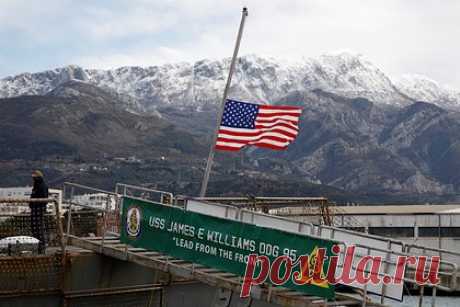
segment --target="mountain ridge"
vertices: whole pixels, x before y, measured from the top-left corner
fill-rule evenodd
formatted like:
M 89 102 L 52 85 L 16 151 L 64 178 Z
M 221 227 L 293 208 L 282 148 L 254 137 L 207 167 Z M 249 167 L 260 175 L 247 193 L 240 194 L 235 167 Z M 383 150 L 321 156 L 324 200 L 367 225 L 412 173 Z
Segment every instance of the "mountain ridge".
M 44 96 L 34 95 L 0 99 L 2 107 L 2 120 L 0 124 L 0 159 L 10 159 L 19 158 L 32 160 L 57 156 L 82 157 L 91 160 L 96 160 L 119 155 L 126 157 L 131 155 L 144 156 L 173 155 L 177 152 L 193 155 L 206 151 L 201 141 L 184 130 L 179 130 L 167 120 L 155 115 L 139 115 L 125 110 L 123 103 L 117 100 L 113 93 L 107 92 L 96 86 L 82 82 L 67 81 L 51 92 Z M 185 149 L 176 139 L 181 136 L 186 139 L 192 146 Z M 189 151 L 194 147 L 194 152 Z M 65 93 L 65 96 L 58 95 Z
M 274 102 L 294 91 L 312 91 L 318 89 L 349 98 L 365 98 L 379 104 L 402 107 L 417 101 L 425 101 L 447 109 L 460 110 L 460 92 L 447 88 L 428 78 L 408 75 L 394 81 L 372 63 L 361 56 L 348 53 L 329 54 L 294 62 L 289 62 L 252 55 L 239 57 L 229 96 L 261 103 Z M 226 58 L 221 60 L 202 60 L 191 63 L 185 62 L 146 67 L 132 66 L 106 70 L 88 69 L 73 65 L 36 73 L 26 73 L 0 79 L 0 97 L 5 98 L 23 95 L 44 95 L 59 85 L 73 79 L 93 84 L 122 95 L 128 100 L 136 100 L 140 103 L 134 110 L 130 102 L 127 110 L 153 112 L 159 107 L 171 106 L 180 107 L 192 106 L 198 110 L 204 107 L 214 106 L 219 103 L 225 83 L 230 59 Z
M 301 183 L 309 182 L 333 187 L 354 195 L 370 194 L 396 197 L 401 194 L 442 196 L 455 195 L 460 191 L 460 177 L 456 171 L 460 166 L 460 113 L 456 112 L 456 103 L 442 87 L 439 93 L 435 91 L 438 84 L 419 77 L 414 83 L 419 84 L 416 95 L 406 87 L 397 85 L 376 67 L 356 55 L 326 55 L 319 59 L 287 64 L 272 59 L 250 56 L 240 57 L 229 97 L 262 103 L 271 102 L 300 105 L 303 109 L 300 124 L 300 134 L 287 150 L 282 152 L 263 151 L 253 147 L 243 150 L 239 157 L 225 153 L 216 153 L 216 162 L 213 171 L 219 180 L 227 181 L 231 178 L 265 178 L 271 182 L 286 182 L 292 179 Z M 0 133 L 0 156 L 8 160 L 17 157 L 34 160 L 38 140 L 38 154 L 52 155 L 53 151 L 72 159 L 77 153 L 96 160 L 119 155 L 125 157 L 134 156 L 153 160 L 152 164 L 140 166 L 142 176 L 130 170 L 130 179 L 161 181 L 169 187 L 196 187 L 201 177 L 206 153 L 216 121 L 217 108 L 226 78 L 228 59 L 172 64 L 145 68 L 127 67 L 111 70 L 88 70 L 75 66 L 34 74 L 25 74 L 0 80 L 0 95 L 16 95 L 16 98 L 0 99 L 4 111 Z M 432 103 L 410 97 L 404 93 L 417 97 L 435 99 Z M 161 174 L 154 179 L 149 170 L 150 166 Z M 161 166 L 164 161 L 173 157 L 168 167 Z M 190 180 L 178 180 L 186 173 Z M 31 119 L 27 124 L 21 123 L 25 119 Z M 119 176 L 115 170 L 111 176 Z

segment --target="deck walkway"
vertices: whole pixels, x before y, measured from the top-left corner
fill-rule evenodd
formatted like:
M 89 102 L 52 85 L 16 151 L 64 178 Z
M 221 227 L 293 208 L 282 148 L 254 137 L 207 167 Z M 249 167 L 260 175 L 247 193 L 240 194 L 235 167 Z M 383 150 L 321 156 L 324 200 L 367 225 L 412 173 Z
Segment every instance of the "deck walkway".
M 174 275 L 174 276 L 198 281 L 213 286 L 224 288 L 238 293 L 241 288 L 241 277 L 236 275 L 175 258 L 158 252 L 150 251 L 140 248 L 134 248 L 120 242 L 119 237 L 105 237 L 103 241 L 101 237 L 87 237 L 83 238 L 70 235 L 67 237 L 69 246 L 73 246 L 81 248 L 121 260 L 128 261 Z M 265 287 L 253 287 L 251 294 L 252 298 L 269 302 L 283 306 L 309 307 L 330 306 L 361 306 L 363 301 L 348 294 L 336 293 L 336 301 L 325 301 L 323 298 L 306 295 L 300 292 L 280 287 L 273 287 L 268 285 Z M 383 306 L 378 304 L 367 302 L 366 306 Z

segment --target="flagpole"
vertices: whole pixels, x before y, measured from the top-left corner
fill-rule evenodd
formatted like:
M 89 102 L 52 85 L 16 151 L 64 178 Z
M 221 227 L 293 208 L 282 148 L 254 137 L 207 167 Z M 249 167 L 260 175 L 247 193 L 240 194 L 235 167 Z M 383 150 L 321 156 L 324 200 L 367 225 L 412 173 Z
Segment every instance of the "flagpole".
M 245 19 L 248 15 L 248 11 L 245 6 L 242 11 L 242 16 L 239 29 L 235 46 L 230 66 L 229 73 L 226 85 L 224 91 L 223 97 L 220 108 L 217 118 L 217 123 L 212 142 L 211 141 L 211 146 L 201 187 L 200 197 L 205 197 L 211 170 L 215 153 L 215 144 L 217 139 L 218 133 L 219 128 L 224 111 L 225 104 L 227 99 L 228 92 L 230 87 L 233 73 L 237 58 L 244 27 Z

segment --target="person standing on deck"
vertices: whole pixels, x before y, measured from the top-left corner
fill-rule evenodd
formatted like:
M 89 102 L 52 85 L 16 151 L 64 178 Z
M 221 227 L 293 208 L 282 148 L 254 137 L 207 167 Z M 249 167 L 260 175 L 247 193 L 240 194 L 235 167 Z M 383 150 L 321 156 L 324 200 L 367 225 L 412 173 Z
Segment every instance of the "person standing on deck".
M 31 228 L 32 236 L 39 240 L 38 251 L 40 254 L 44 254 L 46 246 L 45 229 L 45 225 L 44 221 L 46 210 L 47 202 L 31 202 L 29 204 L 31 211 Z M 48 198 L 49 194 L 47 185 L 44 180 L 43 172 L 37 170 L 32 173 L 33 183 L 33 187 L 31 197 L 31 199 L 44 198 Z

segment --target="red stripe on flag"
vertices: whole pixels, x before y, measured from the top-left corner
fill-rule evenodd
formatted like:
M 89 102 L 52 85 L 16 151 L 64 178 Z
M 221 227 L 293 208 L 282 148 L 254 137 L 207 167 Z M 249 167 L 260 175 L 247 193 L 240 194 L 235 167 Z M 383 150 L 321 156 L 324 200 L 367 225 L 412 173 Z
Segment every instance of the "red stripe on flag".
M 276 123 L 272 125 L 266 126 L 264 124 L 264 126 L 256 123 L 255 127 L 258 129 L 267 129 L 279 126 L 289 128 L 295 130 L 299 130 L 297 125 L 296 124 L 286 123 Z
M 261 131 L 257 131 L 249 130 L 248 128 L 248 132 L 241 132 L 226 130 L 222 130 L 224 129 L 219 130 L 218 134 L 222 134 L 234 136 L 249 136 L 247 137 L 253 136 L 257 136 L 261 134 L 269 132 L 273 133 L 277 133 L 285 135 L 289 137 L 296 137 L 298 133 L 291 133 L 281 129 L 273 128 L 274 129 L 269 129 Z
M 272 105 L 259 105 L 259 109 L 279 110 L 302 110 L 302 108 L 293 106 L 288 106 L 280 105 L 276 106 Z
M 249 131 L 245 132 L 233 131 L 228 130 L 220 129 L 218 133 L 220 134 L 220 133 L 229 135 L 238 136 L 256 136 L 262 133 L 260 132 L 262 131 L 255 131 L 251 129 L 246 129 Z
M 293 116 L 297 117 L 300 115 L 296 113 L 282 112 L 278 112 L 276 113 L 259 113 L 257 116 L 257 118 L 261 117 L 263 118 L 267 117 L 284 116 Z
M 259 123 L 265 123 L 267 124 L 281 122 L 290 123 L 297 126 L 298 120 L 289 120 L 280 118 L 270 119 L 261 119 L 257 118 L 256 120 L 256 124 Z
M 232 138 L 220 137 L 217 138 L 217 142 L 226 142 L 231 143 L 231 142 L 235 143 L 246 144 L 251 144 L 256 143 L 260 141 L 265 139 L 280 142 L 288 142 L 292 141 L 287 138 L 278 137 L 274 136 L 262 136 L 258 138 L 253 140 L 244 140 L 236 138 Z

